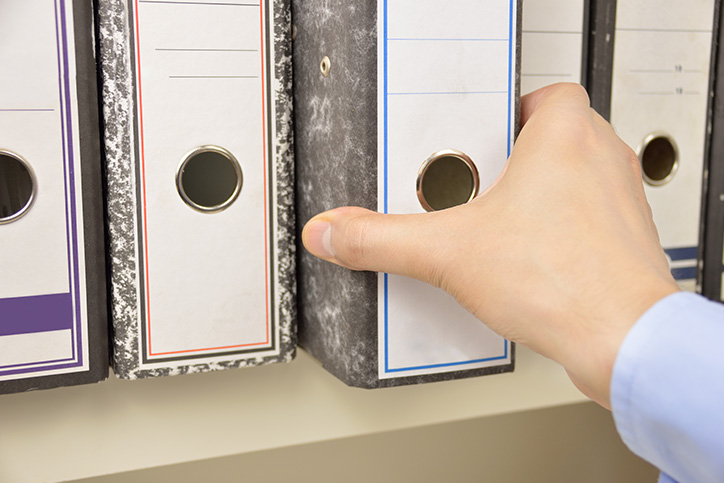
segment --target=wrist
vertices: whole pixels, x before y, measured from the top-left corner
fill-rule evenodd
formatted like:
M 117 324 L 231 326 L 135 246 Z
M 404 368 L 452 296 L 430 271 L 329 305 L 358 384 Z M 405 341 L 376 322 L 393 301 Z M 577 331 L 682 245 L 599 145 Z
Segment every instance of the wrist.
M 618 303 L 611 303 L 608 309 L 600 313 L 604 316 L 595 320 L 595 325 L 589 326 L 587 332 L 578 336 L 579 343 L 565 361 L 560 361 L 565 368 L 571 380 L 586 396 L 607 409 L 611 409 L 610 390 L 614 367 L 620 349 L 631 329 L 647 311 L 651 309 L 657 302 L 670 295 L 679 291 L 678 285 L 669 277 L 659 280 L 640 284 L 641 289 L 629 288 L 623 296 L 617 299 Z

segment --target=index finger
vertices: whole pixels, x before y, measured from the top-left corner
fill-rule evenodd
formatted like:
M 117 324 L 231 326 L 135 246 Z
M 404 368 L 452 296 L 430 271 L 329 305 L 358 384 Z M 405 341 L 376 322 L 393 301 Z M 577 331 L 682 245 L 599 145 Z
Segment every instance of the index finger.
M 520 124 L 521 128 L 526 124 L 534 113 L 547 107 L 553 106 L 557 109 L 565 108 L 570 109 L 581 109 L 590 110 L 590 100 L 586 91 L 581 85 L 572 83 L 560 83 L 547 86 L 521 97 L 521 119 Z

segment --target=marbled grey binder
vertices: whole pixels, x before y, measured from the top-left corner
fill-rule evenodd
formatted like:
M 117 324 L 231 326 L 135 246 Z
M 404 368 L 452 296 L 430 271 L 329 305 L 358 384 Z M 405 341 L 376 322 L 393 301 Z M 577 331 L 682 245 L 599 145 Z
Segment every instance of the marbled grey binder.
M 323 211 L 342 206 L 357 206 L 378 210 L 378 75 L 378 9 L 384 0 L 368 0 L 356 2 L 332 2 L 298 0 L 292 2 L 295 31 L 294 50 L 295 84 L 294 88 L 298 231 L 313 216 Z M 512 371 L 514 366 L 514 345 L 510 345 L 508 362 L 491 367 L 383 379 L 379 377 L 378 284 L 378 273 L 354 272 L 317 259 L 300 247 L 299 252 L 299 344 L 320 361 L 327 370 L 351 387 L 374 388 L 439 381 Z M 519 95 L 520 34 L 511 50 L 516 67 L 514 78 L 515 96 Z M 520 4 L 514 1 L 509 8 L 518 10 L 518 25 L 511 27 L 520 31 Z
M 113 367 L 118 376 L 130 379 L 189 373 L 290 361 L 294 357 L 296 346 L 296 312 L 293 141 L 291 119 L 292 111 L 291 16 L 289 0 L 263 1 L 252 6 L 229 2 L 149 2 L 142 0 L 99 0 L 97 5 L 98 59 L 101 73 L 105 138 L 107 195 L 107 222 L 110 239 L 111 298 L 113 338 Z M 172 8 L 221 9 L 231 17 L 248 8 L 260 12 L 262 41 L 258 51 L 229 48 L 217 44 L 186 49 L 204 55 L 229 55 L 231 68 L 241 56 L 257 56 L 261 52 L 274 52 L 273 58 L 263 56 L 261 74 L 248 81 L 263 84 L 266 95 L 265 148 L 267 185 L 266 204 L 268 249 L 267 282 L 267 338 L 262 347 L 234 342 L 212 353 L 187 351 L 154 359 L 149 357 L 150 331 L 146 308 L 146 283 L 154 284 L 153 273 L 144 273 L 144 233 L 142 229 L 141 192 L 139 153 L 143 140 L 138 137 L 139 128 L 138 69 L 134 38 L 140 8 Z M 246 316 L 243 309 L 238 313 L 228 313 L 218 306 L 209 306 L 208 317 L 193 322 L 201 326 L 220 317 L 228 324 L 243 324 Z M 235 264 L 234 253 L 198 253 L 198 247 L 185 249 L 181 238 L 169 247 L 191 256 L 214 257 Z M 177 302 L 198 309 L 205 301 L 187 301 L 179 296 Z M 238 32 L 229 31 L 227 37 L 234 40 L 244 33 L 240 25 Z M 249 183 L 257 182 L 244 174 L 241 196 Z M 174 190 L 174 172 L 169 172 L 169 186 Z M 243 87 L 244 75 L 234 75 Z M 264 285 L 263 276 L 258 283 Z

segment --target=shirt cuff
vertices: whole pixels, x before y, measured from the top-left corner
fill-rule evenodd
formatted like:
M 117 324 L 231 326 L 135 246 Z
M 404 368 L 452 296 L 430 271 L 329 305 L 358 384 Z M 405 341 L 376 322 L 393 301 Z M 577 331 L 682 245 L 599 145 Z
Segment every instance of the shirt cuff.
M 660 300 L 644 314 L 630 330 L 619 350 L 612 374 L 611 389 L 611 406 L 616 427 L 623 440 L 632 451 L 655 465 L 665 473 L 663 481 L 724 481 L 724 436 L 718 433 L 724 425 L 724 412 L 721 408 L 724 395 L 724 306 L 711 302 L 696 294 L 679 292 Z

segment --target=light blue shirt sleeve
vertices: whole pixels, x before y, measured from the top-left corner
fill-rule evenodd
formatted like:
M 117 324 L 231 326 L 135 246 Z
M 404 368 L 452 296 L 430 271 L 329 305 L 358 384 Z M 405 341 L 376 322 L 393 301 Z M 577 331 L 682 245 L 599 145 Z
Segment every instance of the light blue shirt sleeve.
M 694 482 L 724 482 L 724 305 L 712 302 L 698 295 L 681 292 L 669 296 L 658 302 L 643 315 L 631 329 L 619 350 L 612 375 L 611 390 L 612 412 L 617 429 L 623 440 L 632 451 L 656 466 L 663 472 L 660 481 L 685 483 Z

